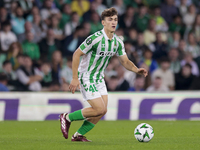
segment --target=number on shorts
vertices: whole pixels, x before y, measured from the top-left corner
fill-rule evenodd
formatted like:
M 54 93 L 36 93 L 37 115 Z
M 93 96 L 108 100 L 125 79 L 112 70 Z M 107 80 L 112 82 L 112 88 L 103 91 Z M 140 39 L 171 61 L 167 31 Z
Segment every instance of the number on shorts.
M 90 85 L 89 90 L 89 91 L 96 92 L 98 91 L 95 86 L 94 84 L 92 85 Z

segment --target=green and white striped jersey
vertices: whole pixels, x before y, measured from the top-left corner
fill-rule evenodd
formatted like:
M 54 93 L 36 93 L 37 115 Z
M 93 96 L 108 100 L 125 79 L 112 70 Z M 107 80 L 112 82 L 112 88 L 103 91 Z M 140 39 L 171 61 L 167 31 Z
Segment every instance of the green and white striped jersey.
M 125 52 L 124 45 L 123 41 L 116 35 L 114 33 L 112 40 L 109 39 L 106 34 L 103 28 L 102 30 L 95 33 L 90 36 L 81 44 L 79 48 L 83 51 L 82 52 L 86 54 L 87 55 L 84 55 L 79 65 L 78 71 L 79 73 L 79 78 L 82 79 L 88 79 L 92 83 L 102 81 L 100 80 L 104 78 L 104 71 L 108 64 L 112 56 L 116 54 L 117 56 L 121 56 L 126 54 Z

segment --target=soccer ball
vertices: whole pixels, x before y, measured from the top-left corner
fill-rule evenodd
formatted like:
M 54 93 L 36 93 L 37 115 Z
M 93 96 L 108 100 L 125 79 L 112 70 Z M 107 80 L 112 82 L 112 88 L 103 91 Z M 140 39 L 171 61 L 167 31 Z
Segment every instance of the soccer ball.
M 136 139 L 140 142 L 148 142 L 152 139 L 154 135 L 154 131 L 153 129 L 149 124 L 145 123 L 142 123 L 140 124 L 135 128 L 134 135 Z

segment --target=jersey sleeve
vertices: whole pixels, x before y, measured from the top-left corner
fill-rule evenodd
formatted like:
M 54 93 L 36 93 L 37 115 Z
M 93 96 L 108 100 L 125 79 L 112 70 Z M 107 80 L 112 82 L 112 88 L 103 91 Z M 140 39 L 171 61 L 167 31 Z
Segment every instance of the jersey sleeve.
M 93 45 L 93 41 L 91 37 L 89 37 L 78 47 L 80 48 L 82 52 L 86 54 L 87 53 L 91 50 Z
M 126 54 L 124 44 L 123 42 L 118 41 L 118 45 L 119 43 L 116 55 L 119 56 L 125 55 Z

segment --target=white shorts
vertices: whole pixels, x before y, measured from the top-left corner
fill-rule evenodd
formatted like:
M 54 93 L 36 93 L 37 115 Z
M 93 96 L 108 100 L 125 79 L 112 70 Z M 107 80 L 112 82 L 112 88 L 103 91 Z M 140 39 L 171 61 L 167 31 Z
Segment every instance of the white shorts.
M 100 95 L 108 95 L 107 91 L 107 87 L 106 87 L 104 79 L 102 79 L 97 83 L 93 82 L 95 83 L 90 83 L 90 81 L 89 80 L 81 79 L 83 80 L 79 82 L 81 83 L 80 86 L 80 90 L 81 92 L 83 97 L 83 101 L 91 100 L 97 98 L 102 96 Z

